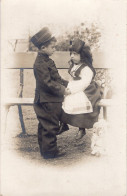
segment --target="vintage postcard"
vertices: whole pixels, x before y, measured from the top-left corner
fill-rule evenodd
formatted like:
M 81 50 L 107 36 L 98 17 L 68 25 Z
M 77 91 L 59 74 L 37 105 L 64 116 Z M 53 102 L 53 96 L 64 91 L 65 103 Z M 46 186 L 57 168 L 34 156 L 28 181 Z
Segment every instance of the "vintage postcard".
M 1 109 L 0 174 L 0 196 L 126 196 L 126 190 L 126 96 L 127 92 L 126 79 L 126 57 L 127 53 L 126 28 L 126 0 L 12 0 L 1 0 Z

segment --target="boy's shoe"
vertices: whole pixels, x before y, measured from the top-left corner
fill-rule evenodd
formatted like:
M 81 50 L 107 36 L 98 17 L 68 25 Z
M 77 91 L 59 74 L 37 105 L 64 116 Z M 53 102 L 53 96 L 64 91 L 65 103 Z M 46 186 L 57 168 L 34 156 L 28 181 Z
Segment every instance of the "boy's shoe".
M 55 152 L 51 153 L 52 152 L 48 153 L 43 153 L 43 155 L 42 155 L 44 159 L 50 159 L 59 158 L 65 155 L 67 153 L 63 152 L 65 153 L 58 152 L 60 151 L 58 150 L 54 153 Z
M 60 128 L 56 135 L 58 135 L 64 132 L 69 130 L 69 126 L 67 124 L 63 123 L 61 123 Z
M 85 134 L 86 136 L 86 130 L 84 129 L 80 129 L 79 127 L 79 130 L 76 136 L 76 140 L 80 140 Z

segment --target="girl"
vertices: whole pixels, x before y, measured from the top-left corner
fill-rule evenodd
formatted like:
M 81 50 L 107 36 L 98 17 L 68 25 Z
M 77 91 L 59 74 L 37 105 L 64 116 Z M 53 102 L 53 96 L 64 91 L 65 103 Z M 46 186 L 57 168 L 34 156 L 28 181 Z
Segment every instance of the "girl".
M 96 73 L 92 65 L 92 55 L 89 47 L 85 45 L 85 42 L 79 39 L 75 39 L 71 44 L 70 51 L 71 60 L 69 61 L 70 67 L 68 72 L 71 75 L 72 81 L 69 82 L 67 87 L 68 93 L 65 97 L 62 108 L 63 108 L 62 119 L 61 119 L 63 123 L 69 124 L 76 127 L 79 127 L 79 131 L 77 137 L 77 139 L 81 139 L 86 133 L 85 129 L 88 128 L 86 129 L 92 128 L 94 123 L 98 120 L 98 116 L 100 111 L 100 107 L 97 106 L 98 101 L 101 99 L 102 95 L 101 89 L 93 79 L 94 79 Z

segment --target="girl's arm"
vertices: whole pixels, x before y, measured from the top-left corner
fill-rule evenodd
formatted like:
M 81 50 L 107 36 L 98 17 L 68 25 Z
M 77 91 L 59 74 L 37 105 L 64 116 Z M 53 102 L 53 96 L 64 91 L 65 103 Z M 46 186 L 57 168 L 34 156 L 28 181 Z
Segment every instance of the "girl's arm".
M 73 81 L 70 81 L 68 84 L 67 88 L 69 88 L 72 94 L 75 93 L 82 91 L 83 91 L 89 86 L 91 82 L 93 77 L 93 73 L 91 69 L 87 66 L 84 68 L 83 68 L 80 74 L 81 79 L 76 81 L 77 80 Z

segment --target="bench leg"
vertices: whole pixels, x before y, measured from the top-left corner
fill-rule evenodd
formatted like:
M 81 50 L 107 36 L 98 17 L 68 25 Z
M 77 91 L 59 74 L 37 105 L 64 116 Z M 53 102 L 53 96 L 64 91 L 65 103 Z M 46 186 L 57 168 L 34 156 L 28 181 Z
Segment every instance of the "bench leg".
M 106 121 L 107 119 L 107 107 L 103 107 L 103 116 Z
M 22 130 L 22 133 L 19 135 L 25 135 L 26 133 L 26 131 L 23 117 L 22 109 L 20 105 L 18 105 L 19 118 Z

